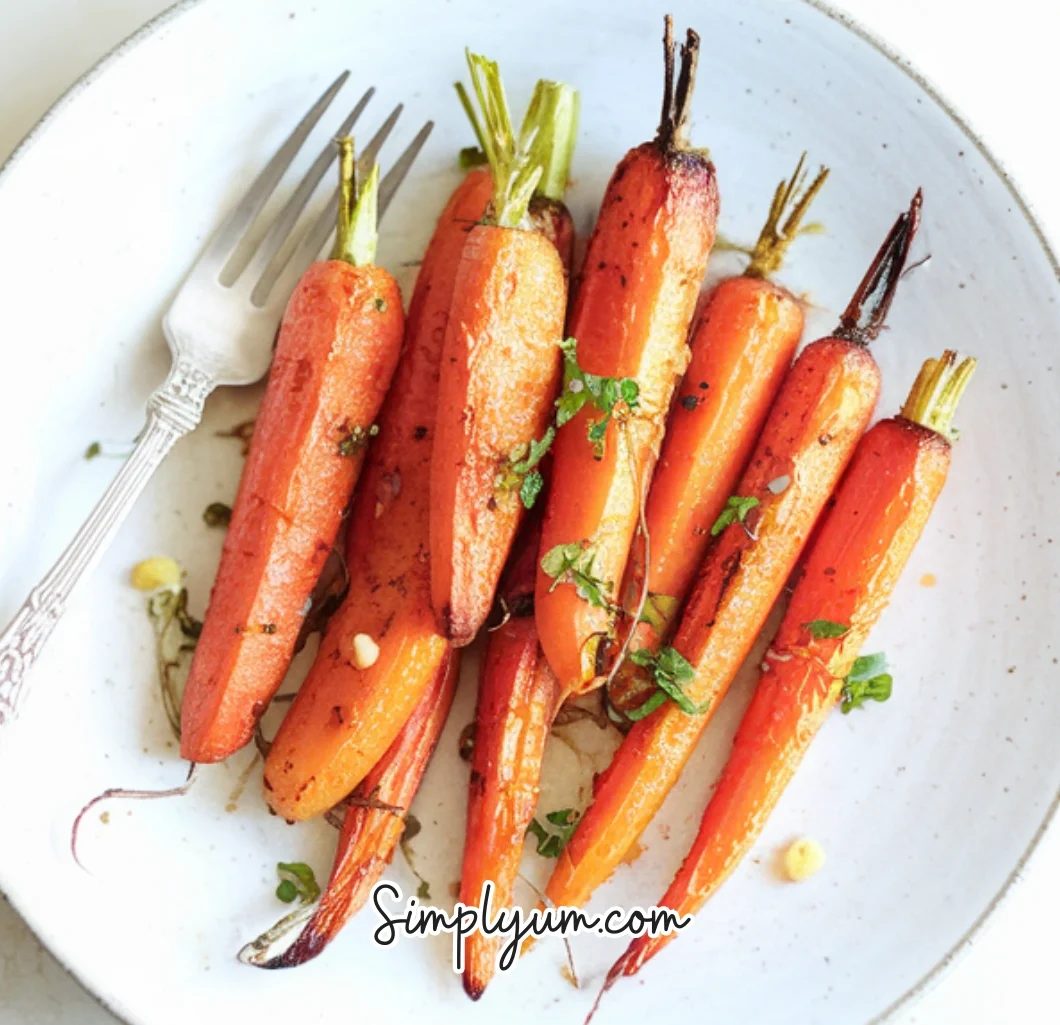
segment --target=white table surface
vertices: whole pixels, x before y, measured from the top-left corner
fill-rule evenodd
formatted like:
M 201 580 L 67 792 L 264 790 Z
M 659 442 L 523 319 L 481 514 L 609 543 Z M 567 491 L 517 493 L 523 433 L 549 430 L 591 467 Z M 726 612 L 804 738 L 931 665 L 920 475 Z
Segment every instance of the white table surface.
M 1022 187 L 1052 237 L 1060 241 L 1060 193 L 1056 175 L 1057 139 L 1055 98 L 1060 88 L 1056 41 L 1060 34 L 1060 6 L 1037 0 L 1008 0 L 1002 5 L 967 4 L 966 0 L 842 0 L 840 5 L 907 55 L 970 120 Z M 900 1020 L 902 1025 L 1053 1025 L 1060 1020 L 1060 1001 L 1055 982 L 1055 922 L 1060 911 L 1060 831 L 1048 835 L 1025 876 L 972 949 L 943 981 Z M 169 4 L 169 0 L 0 0 L 0 162 L 51 103 L 110 47 Z M 0 899 L 0 1025 L 113 1025 L 115 1019 L 96 1005 L 37 942 L 13 911 Z M 17 825 L 8 823 L 4 842 L 17 842 Z

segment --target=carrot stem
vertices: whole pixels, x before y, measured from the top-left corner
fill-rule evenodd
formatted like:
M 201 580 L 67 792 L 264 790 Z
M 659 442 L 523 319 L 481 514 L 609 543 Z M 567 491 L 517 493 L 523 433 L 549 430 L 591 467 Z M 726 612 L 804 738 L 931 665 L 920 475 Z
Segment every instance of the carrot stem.
M 558 202 L 564 201 L 577 136 L 580 108 L 580 93 L 565 83 L 539 79 L 536 85 L 521 128 L 521 136 L 530 139 L 528 156 L 532 165 L 540 165 L 542 173 L 534 194 Z
M 756 278 L 768 278 L 780 269 L 788 248 L 800 233 L 800 225 L 814 199 L 829 175 L 829 169 L 823 166 L 809 186 L 804 188 L 806 173 L 804 169 L 806 157 L 805 151 L 801 156 L 791 179 L 781 181 L 777 186 L 769 214 L 751 254 L 751 261 L 745 272 L 745 276 Z
M 899 282 L 912 241 L 919 226 L 922 203 L 922 191 L 918 189 L 911 202 L 909 209 L 899 216 L 850 301 L 833 336 L 866 346 L 876 338 L 883 326 Z
M 664 86 L 662 112 L 656 141 L 660 148 L 668 150 L 685 150 L 689 149 L 688 124 L 698 62 L 700 43 L 699 35 L 692 28 L 687 29 L 686 42 L 680 50 L 681 64 L 675 90 L 674 79 L 676 48 L 673 36 L 672 16 L 666 14 L 663 40 L 664 46 Z
M 494 185 L 492 216 L 487 221 L 500 227 L 515 228 L 523 227 L 529 203 L 543 172 L 542 167 L 531 159 L 529 149 L 532 139 L 522 130 L 517 140 L 514 132 L 507 99 L 497 63 L 468 50 L 466 54 L 475 94 L 481 114 L 481 140 L 492 174 Z
M 956 440 L 957 432 L 951 425 L 959 402 L 975 370 L 978 361 L 969 356 L 957 364 L 957 352 L 947 349 L 940 359 L 929 359 L 924 363 L 901 412 L 902 417 L 935 431 L 949 440 Z
M 357 187 L 353 138 L 345 137 L 337 140 L 340 170 L 339 205 L 336 239 L 330 258 L 344 261 L 356 267 L 368 266 L 374 263 L 378 240 L 378 187 L 379 177 L 378 164 L 374 165 L 362 187 Z

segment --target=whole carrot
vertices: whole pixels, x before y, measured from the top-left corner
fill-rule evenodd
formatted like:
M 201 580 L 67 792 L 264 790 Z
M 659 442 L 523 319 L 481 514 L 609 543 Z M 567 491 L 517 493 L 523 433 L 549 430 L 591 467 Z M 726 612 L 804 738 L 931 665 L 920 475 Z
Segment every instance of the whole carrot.
M 423 697 L 446 655 L 447 642 L 436 628 L 430 605 L 428 489 L 441 351 L 460 253 L 470 231 L 483 215 L 493 192 L 489 174 L 478 168 L 468 173 L 445 206 L 421 266 L 409 309 L 404 352 L 379 421 L 379 433 L 370 450 L 364 480 L 356 495 L 348 529 L 347 559 L 350 581 L 346 598 L 329 622 L 314 664 L 281 725 L 264 766 L 266 799 L 274 811 L 291 820 L 319 815 L 349 794 L 383 755 Z M 355 639 L 360 635 L 379 649 L 374 661 L 355 657 Z
M 692 335 L 690 364 L 673 402 L 660 458 L 654 472 L 646 506 L 645 530 L 634 538 L 622 590 L 624 650 L 657 649 L 667 640 L 711 538 L 711 530 L 744 468 L 801 337 L 804 323 L 803 305 L 797 297 L 768 278 L 780 268 L 785 250 L 799 234 L 800 224 L 829 172 L 823 168 L 809 186 L 803 190 L 805 153 L 790 180 L 779 183 L 767 219 L 744 275 L 724 280 L 711 290 Z M 632 665 L 626 662 L 607 688 L 611 704 L 620 709 L 643 701 L 646 695 L 632 687 Z
M 766 659 L 756 691 L 735 738 L 732 752 L 705 813 L 697 838 L 661 903 L 684 914 L 695 914 L 724 881 L 754 843 L 817 732 L 838 702 L 846 712 L 869 698 L 885 700 L 892 685 L 880 655 L 858 658 L 862 645 L 884 609 L 945 482 L 951 458 L 951 422 L 960 397 L 974 371 L 975 361 L 967 358 L 957 367 L 955 353 L 947 351 L 940 360 L 927 361 L 900 416 L 877 423 L 863 438 L 809 548 L 782 623 Z M 637 938 L 610 971 L 605 989 L 623 975 L 633 975 L 673 937 Z
M 560 342 L 566 301 L 564 270 L 555 245 L 533 229 L 526 210 L 544 169 L 529 149 L 533 127 L 525 125 L 516 141 L 497 65 L 469 52 L 468 61 L 484 124 L 482 137 L 494 180 L 494 198 L 488 218 L 470 232 L 461 257 L 444 345 L 430 489 L 431 595 L 439 630 L 457 647 L 472 641 L 490 611 L 500 575 L 526 506 L 532 504 L 537 492 L 525 486 L 527 450 L 536 440 L 547 447 L 546 432 L 560 375 Z
M 385 754 L 353 792 L 346 807 L 336 856 L 329 880 L 314 913 L 292 945 L 282 955 L 263 959 L 277 934 L 273 929 L 258 942 L 249 945 L 241 956 L 244 962 L 271 969 L 297 966 L 318 956 L 346 923 L 364 904 L 392 857 L 404 831 L 408 809 L 421 782 L 449 712 L 459 665 L 459 653 L 448 651 L 419 703 Z
M 286 309 L 267 386 L 234 506 L 217 576 L 190 671 L 182 708 L 181 755 L 194 762 L 220 761 L 244 745 L 286 673 L 313 588 L 330 551 L 362 465 L 364 449 L 399 357 L 404 321 L 400 291 L 392 276 L 375 265 L 377 168 L 355 197 L 353 140 L 340 140 L 342 183 L 337 242 L 331 259 L 312 265 L 298 283 Z
M 545 895 L 557 905 L 581 905 L 610 874 L 658 810 L 728 688 L 792 570 L 814 524 L 872 415 L 879 389 L 879 371 L 867 347 L 883 325 L 919 219 L 920 193 L 897 221 L 849 305 L 834 336 L 810 344 L 796 360 L 781 387 L 735 497 L 742 500 L 723 521 L 699 571 L 672 646 L 634 660 L 653 678 L 658 690 L 643 706 L 626 714 L 637 720 L 596 785 L 593 802 L 560 856 Z M 871 300 L 871 310 L 863 317 L 862 305 Z
M 505 620 L 490 634 L 481 671 L 477 704 L 460 900 L 478 906 L 484 882 L 494 883 L 491 909 L 510 908 L 526 833 L 537 805 L 541 764 L 548 733 L 558 707 L 560 686 L 540 650 L 533 614 L 533 595 L 540 524 L 527 524 L 500 590 Z M 470 998 L 479 999 L 494 973 L 500 939 L 477 931 L 465 940 L 463 985 Z
M 577 345 L 568 347 L 563 400 L 574 414 L 556 436 L 554 486 L 548 502 L 541 551 L 554 556 L 537 574 L 536 616 L 544 652 L 567 693 L 583 692 L 615 653 L 610 648 L 621 579 L 643 499 L 657 454 L 673 389 L 688 360 L 686 338 L 714 237 L 718 198 L 714 169 L 706 155 L 690 147 L 687 130 L 699 45 L 699 36 L 689 30 L 675 89 L 672 23 L 667 17 L 664 45 L 666 71 L 662 120 L 655 139 L 628 152 L 612 176 L 588 248 L 576 294 L 569 331 Z M 576 569 L 593 584 L 566 573 L 578 547 L 585 553 Z

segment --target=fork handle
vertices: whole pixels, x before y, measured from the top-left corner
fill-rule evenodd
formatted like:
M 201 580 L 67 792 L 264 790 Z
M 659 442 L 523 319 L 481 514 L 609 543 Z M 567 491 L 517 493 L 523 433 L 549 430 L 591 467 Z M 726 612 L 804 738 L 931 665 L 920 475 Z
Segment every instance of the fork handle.
M 205 398 L 216 384 L 208 374 L 179 358 L 173 365 L 165 382 L 148 400 L 146 424 L 133 451 L 64 552 L 22 604 L 0 638 L 0 728 L 14 720 L 25 694 L 24 680 L 62 614 L 77 583 L 96 564 L 112 540 L 150 478 L 177 440 L 195 427 L 201 419 Z

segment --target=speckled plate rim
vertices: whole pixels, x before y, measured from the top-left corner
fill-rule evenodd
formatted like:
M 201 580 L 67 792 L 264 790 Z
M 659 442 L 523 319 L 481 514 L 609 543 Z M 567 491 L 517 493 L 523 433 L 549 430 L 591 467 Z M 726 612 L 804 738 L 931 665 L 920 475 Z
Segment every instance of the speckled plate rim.
M 824 0 L 800 0 L 865 41 L 916 83 L 919 87 L 961 131 L 1001 180 L 1034 233 L 1060 283 L 1060 263 L 1055 250 L 1030 203 L 1005 167 L 952 103 L 942 95 L 931 79 L 915 68 L 903 54 L 845 13 Z M 998 891 L 968 929 L 924 976 L 866 1024 L 886 1025 L 940 982 L 960 958 L 969 950 L 1023 874 L 1060 808 L 1060 793 L 1058 789 L 1026 849 Z M 10 171 L 51 126 L 61 112 L 113 64 L 144 41 L 188 11 L 209 0 L 179 0 L 109 51 L 65 92 L 39 120 L 0 167 L 0 189 Z M 75 969 L 53 953 L 56 960 L 103 1008 L 127 1025 L 137 1025 L 127 1019 Z M 0 887 L 0 894 L 23 919 L 36 938 L 52 953 L 46 937 L 32 926 L 17 902 Z

